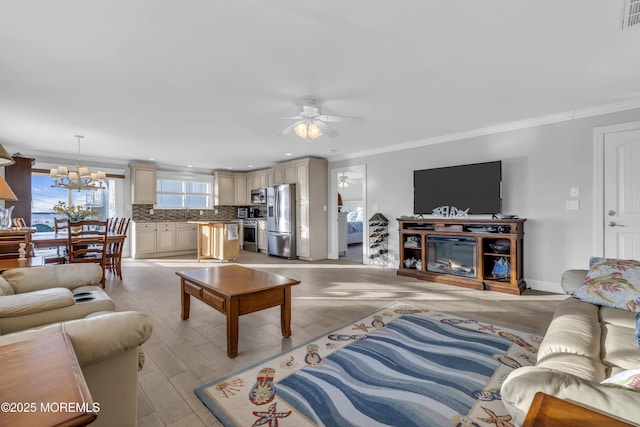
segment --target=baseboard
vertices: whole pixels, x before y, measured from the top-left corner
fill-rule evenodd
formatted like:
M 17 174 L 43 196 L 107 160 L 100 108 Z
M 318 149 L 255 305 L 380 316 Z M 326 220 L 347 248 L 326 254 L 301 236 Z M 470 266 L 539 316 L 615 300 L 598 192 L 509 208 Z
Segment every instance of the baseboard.
M 525 277 L 525 281 L 528 288 L 532 288 L 531 289 L 540 291 L 556 293 L 561 294 L 565 294 L 561 287 L 560 283 L 535 280 L 527 279 Z

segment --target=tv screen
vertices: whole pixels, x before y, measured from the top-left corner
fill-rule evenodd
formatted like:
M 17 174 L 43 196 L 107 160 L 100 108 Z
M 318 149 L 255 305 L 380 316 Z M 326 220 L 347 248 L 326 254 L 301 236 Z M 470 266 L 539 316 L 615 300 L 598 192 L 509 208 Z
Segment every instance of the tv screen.
M 414 171 L 414 214 L 431 214 L 435 208 L 443 206 L 455 207 L 462 211 L 469 209 L 468 214 L 496 214 L 501 213 L 501 161 L 490 162 L 438 168 L 419 170 Z

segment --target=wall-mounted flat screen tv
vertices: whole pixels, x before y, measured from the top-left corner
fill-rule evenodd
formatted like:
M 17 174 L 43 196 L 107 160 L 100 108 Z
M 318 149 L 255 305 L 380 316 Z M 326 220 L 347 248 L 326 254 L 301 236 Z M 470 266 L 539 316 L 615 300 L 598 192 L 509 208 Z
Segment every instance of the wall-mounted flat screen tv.
M 502 205 L 501 161 L 489 162 L 420 170 L 414 171 L 414 214 L 431 214 L 435 208 L 446 206 L 455 207 L 462 211 L 469 209 L 469 214 L 496 214 L 501 213 Z

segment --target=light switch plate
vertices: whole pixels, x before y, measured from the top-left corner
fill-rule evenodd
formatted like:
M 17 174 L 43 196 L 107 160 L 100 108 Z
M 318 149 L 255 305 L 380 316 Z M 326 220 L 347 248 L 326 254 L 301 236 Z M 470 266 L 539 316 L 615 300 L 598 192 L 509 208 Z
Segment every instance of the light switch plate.
M 566 203 L 566 210 L 579 210 L 579 200 L 567 200 Z
M 579 197 L 579 187 L 571 187 L 570 190 L 570 197 L 575 197 L 575 198 Z

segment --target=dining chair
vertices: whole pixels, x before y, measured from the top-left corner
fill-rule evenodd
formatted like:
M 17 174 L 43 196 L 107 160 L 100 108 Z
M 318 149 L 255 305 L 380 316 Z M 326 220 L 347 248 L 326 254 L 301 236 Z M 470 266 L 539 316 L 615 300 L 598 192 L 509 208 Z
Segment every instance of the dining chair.
M 62 231 L 65 232 L 68 230 L 69 226 L 69 220 L 65 218 L 55 218 L 54 221 L 54 231 L 57 233 Z
M 118 218 L 113 234 L 115 234 L 122 237 L 118 241 L 108 244 L 107 259 L 107 265 L 112 274 L 116 275 L 122 280 L 122 272 L 121 265 L 123 249 L 131 218 Z
M 68 229 L 67 262 L 72 263 L 85 263 L 90 262 L 97 263 L 101 266 L 102 272 L 101 284 L 104 289 L 105 285 L 105 278 L 107 243 L 107 221 L 97 220 L 86 219 L 68 223 Z
M 44 256 L 44 260 L 45 264 L 63 264 L 66 262 L 67 252 L 67 245 L 63 246 L 56 246 L 56 254 Z M 65 232 L 68 230 L 68 219 L 64 218 L 54 218 L 54 233 Z

